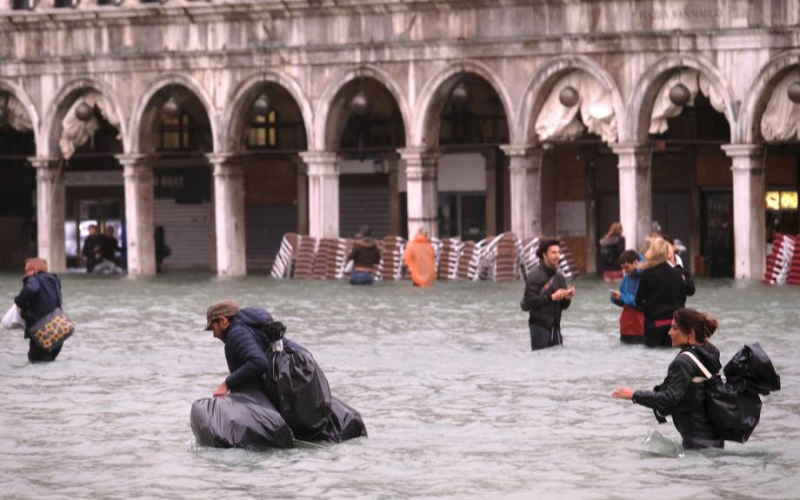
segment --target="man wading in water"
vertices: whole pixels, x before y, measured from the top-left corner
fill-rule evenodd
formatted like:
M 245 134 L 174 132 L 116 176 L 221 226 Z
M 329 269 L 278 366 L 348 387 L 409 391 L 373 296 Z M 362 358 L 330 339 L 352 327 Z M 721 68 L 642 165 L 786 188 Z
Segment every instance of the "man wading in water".
M 570 306 L 571 300 L 575 294 L 575 288 L 566 286 L 566 279 L 559 267 L 560 253 L 560 243 L 557 239 L 542 240 L 537 250 L 540 263 L 527 277 L 524 295 L 520 305 L 522 310 L 530 312 L 529 325 L 532 351 L 563 344 L 560 326 L 562 311 Z

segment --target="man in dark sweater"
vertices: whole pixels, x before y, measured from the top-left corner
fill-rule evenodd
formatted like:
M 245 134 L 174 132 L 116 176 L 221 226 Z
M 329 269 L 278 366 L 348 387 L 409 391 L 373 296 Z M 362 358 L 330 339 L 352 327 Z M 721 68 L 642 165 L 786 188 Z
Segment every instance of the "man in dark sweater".
M 568 308 L 575 293 L 574 287 L 567 287 L 566 279 L 559 267 L 560 253 L 560 242 L 555 239 L 548 239 L 540 242 L 537 253 L 541 263 L 527 276 L 525 292 L 520 305 L 522 310 L 529 312 L 529 325 L 532 351 L 563 344 L 560 326 L 562 311 Z

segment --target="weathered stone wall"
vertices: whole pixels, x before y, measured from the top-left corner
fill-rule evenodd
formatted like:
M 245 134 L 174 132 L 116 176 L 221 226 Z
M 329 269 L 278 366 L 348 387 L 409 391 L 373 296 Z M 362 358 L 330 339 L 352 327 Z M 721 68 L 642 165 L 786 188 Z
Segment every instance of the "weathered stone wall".
M 12 11 L 8 0 L 0 14 L 0 85 L 26 102 L 35 121 L 39 157 L 56 157 L 59 112 L 81 88 L 95 87 L 113 100 L 123 118 L 122 130 L 126 153 L 142 152 L 138 132 L 150 98 L 163 86 L 178 83 L 195 93 L 209 113 L 217 152 L 227 152 L 237 143 L 226 136 L 232 122 L 243 119 L 235 110 L 248 88 L 266 79 L 279 82 L 298 100 L 308 131 L 310 150 L 325 150 L 328 110 L 337 91 L 349 80 L 364 74 L 380 79 L 396 98 L 404 119 L 410 146 L 434 145 L 438 137 L 436 110 L 459 72 L 471 71 L 485 78 L 497 91 L 509 117 L 512 143 L 535 142 L 531 126 L 546 93 L 561 73 L 576 68 L 589 72 L 613 93 L 621 143 L 644 138 L 651 102 L 661 83 L 681 65 L 696 68 L 708 76 L 726 99 L 726 113 L 734 131 L 733 142 L 752 142 L 759 108 L 775 77 L 800 60 L 800 0 L 769 1 L 500 1 L 398 2 L 369 0 L 331 1 L 233 1 L 214 3 L 171 0 L 163 4 L 124 2 L 121 6 L 97 7 L 86 1 L 74 9 L 54 9 L 47 0 L 32 11 Z

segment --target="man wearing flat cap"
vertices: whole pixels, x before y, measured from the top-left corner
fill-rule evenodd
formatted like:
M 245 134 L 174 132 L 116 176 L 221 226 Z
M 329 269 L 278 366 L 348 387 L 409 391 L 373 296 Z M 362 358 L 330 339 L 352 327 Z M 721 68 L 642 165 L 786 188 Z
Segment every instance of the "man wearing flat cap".
M 208 308 L 206 330 L 212 331 L 214 337 L 221 340 L 225 345 L 225 354 L 230 374 L 214 392 L 214 396 L 223 396 L 231 392 L 236 392 L 249 387 L 260 388 L 260 381 L 268 366 L 266 352 L 270 347 L 270 341 L 263 332 L 265 326 L 274 322 L 273 317 L 265 309 L 249 307 L 241 308 L 234 300 L 224 300 L 214 304 Z M 296 350 L 307 351 L 301 346 L 284 337 L 281 343 Z

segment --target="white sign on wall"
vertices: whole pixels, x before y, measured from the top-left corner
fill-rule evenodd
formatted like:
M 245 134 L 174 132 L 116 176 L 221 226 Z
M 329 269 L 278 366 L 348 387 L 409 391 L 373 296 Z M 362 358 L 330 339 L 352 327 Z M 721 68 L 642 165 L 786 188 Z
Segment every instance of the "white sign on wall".
M 586 236 L 587 232 L 586 215 L 586 203 L 582 201 L 574 202 L 556 202 L 556 229 L 558 234 L 562 236 Z

